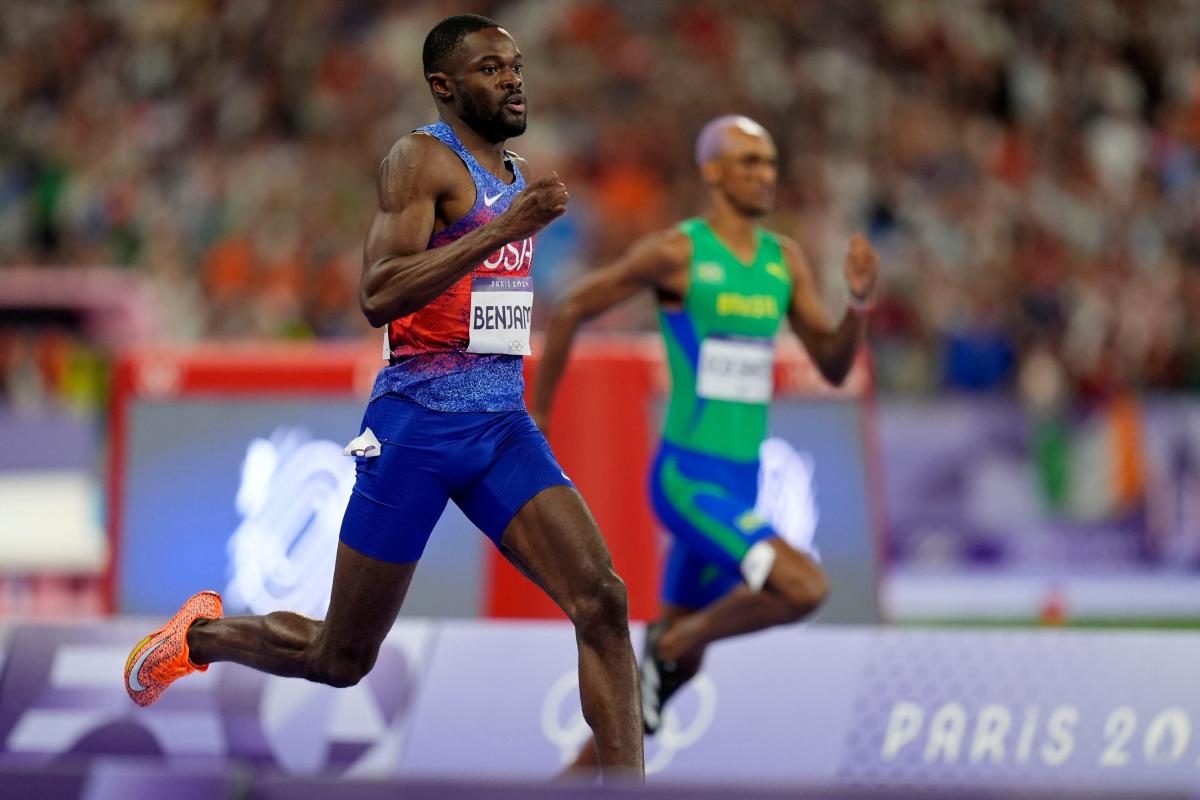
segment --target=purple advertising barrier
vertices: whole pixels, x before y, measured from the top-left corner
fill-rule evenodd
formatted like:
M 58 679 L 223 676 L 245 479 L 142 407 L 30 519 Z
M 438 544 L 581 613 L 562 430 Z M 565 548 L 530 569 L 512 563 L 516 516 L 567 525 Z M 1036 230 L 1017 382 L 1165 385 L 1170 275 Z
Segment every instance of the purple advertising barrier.
M 1200 658 L 1200 635 L 1162 633 L 908 631 L 813 627 L 760 634 L 713 647 L 702 674 L 670 704 L 662 733 L 647 744 L 647 771 L 661 781 L 870 787 L 1059 787 L 1066 789 L 1188 790 L 1200 787 L 1200 686 L 1193 677 Z M 575 754 L 587 736 L 576 697 L 574 644 L 567 630 L 553 626 L 445 625 L 419 702 L 401 772 L 531 778 L 550 776 Z
M 86 764 L 55 765 L 53 769 L 39 769 L 0 764 L 0 797 L 14 799 L 36 798 L 40 800 L 130 800 L 134 798 L 169 798 L 173 800 L 218 800 L 243 796 L 250 777 L 247 771 L 224 762 L 202 766 L 195 764 L 184 767 L 140 762 L 134 759 L 109 759 L 95 759 Z
M 1156 632 L 901 630 L 812 626 L 745 637 L 712 647 L 702 673 L 667 707 L 662 731 L 647 744 L 647 767 L 654 784 L 826 787 L 869 794 L 878 789 L 1117 791 L 1149 793 L 1200 790 L 1200 686 L 1194 676 L 1200 657 L 1200 635 Z M 9 644 L 9 661 L 0 684 L 0 740 L 5 762 L 45 768 L 69 756 L 136 755 L 182 764 L 199 757 L 238 760 L 260 770 L 326 777 L 538 781 L 553 777 L 588 738 L 579 710 L 574 637 L 565 623 L 405 623 L 395 628 L 373 673 L 355 688 L 335 690 L 222 665 L 183 681 L 148 711 L 132 707 L 119 682 L 127 649 L 145 628 L 139 624 L 17 628 Z
M 812 628 L 804 632 L 749 637 L 712 649 L 705 672 L 681 691 L 667 708 L 661 733 L 646 743 L 646 771 L 662 780 L 766 784 L 823 784 L 835 781 L 843 733 L 849 725 L 858 673 L 873 638 L 869 629 Z M 575 640 L 568 627 L 548 623 L 538 625 L 459 623 L 444 626 L 425 687 L 416 706 L 413 735 L 400 770 L 412 774 L 457 774 L 519 778 L 549 777 L 575 757 L 590 735 L 579 706 Z M 640 648 L 641 630 L 634 642 Z
M 605 786 L 584 786 L 557 782 L 487 783 L 394 779 L 390 781 L 304 780 L 276 776 L 256 779 L 249 800 L 325 800 L 333 796 L 341 800 L 491 800 L 693 800 L 1195 800 L 1196 795 L 1176 792 L 1165 793 L 1093 792 L 1034 792 L 1010 789 L 973 789 L 962 791 L 939 789 L 904 790 L 891 789 L 859 790 L 797 787 L 740 787 L 725 788 L 704 784 L 687 785 Z
M 87 626 L 18 626 L 9 642 L 9 660 L 0 683 L 0 754 L 32 766 L 48 765 L 64 756 L 135 756 L 181 763 L 193 759 L 233 759 L 298 774 L 350 772 L 394 763 L 403 749 L 409 726 L 411 705 L 427 663 L 434 630 L 428 622 L 410 622 L 396 628 L 384 643 L 375 671 L 357 686 L 341 691 L 303 681 L 270 677 L 235 665 L 217 664 L 178 683 L 154 706 L 144 710 L 131 703 L 123 686 L 123 669 L 129 649 L 153 624 L 127 621 Z

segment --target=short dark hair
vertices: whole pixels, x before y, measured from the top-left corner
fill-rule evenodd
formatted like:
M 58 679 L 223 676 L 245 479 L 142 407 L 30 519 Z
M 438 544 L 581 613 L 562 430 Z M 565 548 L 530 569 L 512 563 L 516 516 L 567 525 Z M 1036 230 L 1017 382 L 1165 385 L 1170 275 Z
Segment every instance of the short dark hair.
M 450 16 L 437 24 L 428 34 L 424 41 L 422 54 L 424 74 L 427 76 L 433 72 L 444 70 L 444 59 L 461 45 L 463 39 L 471 33 L 487 28 L 500 28 L 500 24 L 487 17 L 471 14 Z

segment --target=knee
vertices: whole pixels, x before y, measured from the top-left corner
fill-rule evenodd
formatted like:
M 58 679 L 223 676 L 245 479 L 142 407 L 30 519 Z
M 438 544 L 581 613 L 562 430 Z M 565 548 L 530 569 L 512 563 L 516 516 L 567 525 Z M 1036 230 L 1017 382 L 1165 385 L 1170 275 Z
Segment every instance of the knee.
M 346 688 L 358 684 L 372 669 L 376 661 L 377 651 L 344 650 L 335 652 L 321 652 L 312 664 L 309 677 L 311 680 L 338 688 Z
M 797 622 L 815 612 L 827 599 L 829 592 L 829 584 L 824 572 L 818 568 L 814 568 L 783 583 L 777 587 L 787 603 L 789 622 Z
M 628 635 L 628 598 L 626 586 L 622 579 L 609 569 L 607 574 L 593 582 L 582 582 L 583 589 L 571 601 L 565 611 L 580 634 L 593 634 L 616 631 Z

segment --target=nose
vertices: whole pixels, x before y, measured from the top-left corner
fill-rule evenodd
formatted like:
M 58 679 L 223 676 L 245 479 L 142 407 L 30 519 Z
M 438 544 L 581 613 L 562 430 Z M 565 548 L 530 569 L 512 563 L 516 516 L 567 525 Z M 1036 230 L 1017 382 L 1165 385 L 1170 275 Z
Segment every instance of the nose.
M 510 68 L 503 73 L 504 79 L 503 85 L 506 90 L 513 90 L 521 87 L 523 83 L 521 76 Z

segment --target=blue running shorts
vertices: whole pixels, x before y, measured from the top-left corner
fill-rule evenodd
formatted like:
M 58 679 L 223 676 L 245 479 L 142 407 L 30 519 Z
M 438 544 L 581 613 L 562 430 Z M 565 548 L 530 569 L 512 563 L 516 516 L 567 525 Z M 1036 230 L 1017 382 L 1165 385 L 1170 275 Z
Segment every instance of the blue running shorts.
M 379 457 L 356 456 L 356 480 L 341 527 L 340 540 L 363 555 L 388 562 L 406 563 L 418 560 L 448 500 L 453 500 L 469 519 L 498 546 L 503 532 L 522 506 L 547 487 L 572 484 L 555 459 L 547 441 L 525 410 L 501 412 L 450 412 L 433 410 L 397 394 L 385 394 L 368 403 L 359 434 L 369 428 L 381 444 Z
M 754 544 L 777 535 L 769 523 L 755 513 L 759 466 L 758 461 L 738 462 L 682 448 L 665 441 L 661 445 L 650 473 L 650 492 L 653 507 L 661 523 L 673 536 L 665 567 L 662 592 L 664 602 L 694 609 L 707 606 L 743 582 L 740 563 Z

